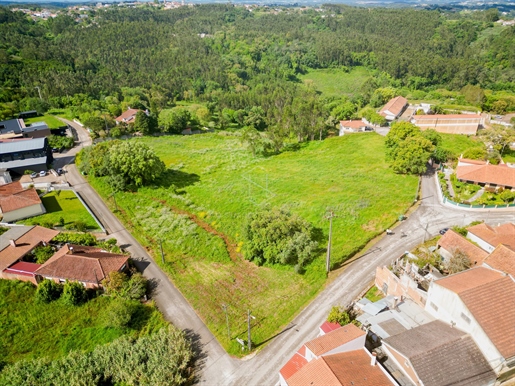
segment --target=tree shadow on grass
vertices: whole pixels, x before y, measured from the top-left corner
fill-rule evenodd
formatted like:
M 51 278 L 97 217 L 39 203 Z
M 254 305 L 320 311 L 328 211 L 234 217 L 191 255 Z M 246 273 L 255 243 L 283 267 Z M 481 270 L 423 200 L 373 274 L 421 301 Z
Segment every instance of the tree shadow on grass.
M 173 186 L 178 189 L 181 189 L 194 184 L 200 181 L 200 177 L 196 174 L 192 173 L 187 173 L 182 171 L 170 169 L 166 169 L 157 181 L 157 185 L 167 188 Z
M 139 331 L 144 328 L 151 316 L 154 311 L 151 307 L 148 307 L 138 302 L 134 302 L 133 305 L 134 308 L 131 317 L 128 327 Z

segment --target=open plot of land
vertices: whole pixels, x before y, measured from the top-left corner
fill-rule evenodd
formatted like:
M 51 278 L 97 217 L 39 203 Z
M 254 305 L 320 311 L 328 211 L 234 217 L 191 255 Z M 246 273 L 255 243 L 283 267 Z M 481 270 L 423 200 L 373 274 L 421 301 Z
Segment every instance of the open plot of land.
M 325 96 L 351 96 L 358 92 L 367 79 L 372 75 L 370 71 L 363 67 L 355 67 L 349 72 L 345 72 L 340 69 L 329 69 L 311 70 L 306 74 L 298 76 L 306 84 L 313 84 L 316 90 L 321 92 Z
M 30 218 L 20 222 L 26 224 L 49 224 L 54 225 L 59 223 L 61 218 L 64 220 L 64 226 L 71 225 L 77 222 L 81 222 L 85 224 L 89 230 L 99 230 L 98 225 L 93 218 L 82 204 L 73 191 L 69 190 L 57 190 L 49 193 L 42 197 L 42 201 L 47 213 L 42 215 Z
M 442 142 L 441 147 L 449 151 L 457 158 L 467 150 L 473 148 L 484 148 L 484 143 L 480 141 L 477 137 L 470 137 L 465 135 L 455 134 L 448 134 L 440 133 L 442 138 Z
M 258 347 L 273 337 L 304 306 L 320 291 L 325 282 L 325 256 L 323 249 L 302 275 L 295 273 L 292 267 L 258 267 L 244 260 L 240 253 L 244 243 L 242 229 L 246 215 L 267 206 L 284 206 L 311 222 L 321 232 L 320 247 L 326 247 L 328 223 L 324 216 L 327 210 L 334 210 L 337 217 L 333 222 L 333 266 L 337 266 L 358 251 L 372 238 L 391 225 L 414 202 L 417 186 L 417 177 L 394 175 L 384 160 L 384 138 L 375 134 L 358 134 L 305 144 L 300 150 L 266 158 L 255 158 L 242 146 L 238 134 L 207 134 L 198 136 L 146 138 L 137 139 L 153 147 L 169 168 L 159 185 L 140 189 L 136 192 L 116 193 L 118 215 L 128 228 L 151 252 L 218 339 L 231 354 L 242 355 L 235 337 L 246 339 L 246 313 L 249 308 L 256 317 L 253 328 L 253 343 Z M 106 180 L 90 178 L 91 182 L 114 209 L 114 202 L 108 198 L 112 192 Z M 229 340 L 223 306 L 227 306 L 230 329 Z M 164 252 L 164 265 L 161 261 L 160 243 Z
M 63 122 L 51 115 L 44 115 L 38 117 L 28 118 L 24 119 L 25 124 L 28 125 L 35 122 L 45 122 L 48 126 L 50 129 L 57 128 L 64 126 Z
M 34 302 L 35 287 L 30 283 L 7 280 L 0 280 L 0 346 L 0 369 L 3 363 L 13 363 L 19 360 L 46 357 L 53 359 L 66 355 L 71 350 L 91 351 L 98 345 L 108 343 L 123 335 L 130 334 L 136 336 L 150 333 L 158 329 L 166 324 L 158 310 L 152 306 L 144 305 L 138 302 L 131 303 L 135 310 L 128 328 L 120 328 L 110 327 L 110 313 L 113 303 L 113 299 L 108 297 L 97 297 L 80 306 L 69 306 L 57 301 L 47 304 Z

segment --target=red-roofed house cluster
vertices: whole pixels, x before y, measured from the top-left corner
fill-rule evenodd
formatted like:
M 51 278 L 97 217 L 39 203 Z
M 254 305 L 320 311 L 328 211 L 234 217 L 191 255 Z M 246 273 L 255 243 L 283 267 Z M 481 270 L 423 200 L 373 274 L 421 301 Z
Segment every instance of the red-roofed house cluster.
M 101 282 L 113 271 L 124 272 L 128 267 L 129 255 L 109 253 L 101 248 L 67 244 L 60 247 L 49 260 L 42 264 L 37 264 L 31 261 L 31 253 L 39 246 L 46 246 L 60 232 L 38 226 L 14 226 L 0 236 L 0 278 L 5 279 L 28 281 L 37 284 L 46 278 L 57 282 L 76 281 L 81 283 L 87 288 L 95 289 L 102 288 Z
M 460 158 L 456 170 L 456 176 L 458 180 L 467 183 L 476 184 L 497 190 L 501 188 L 515 190 L 515 168 L 508 167 L 506 164 L 496 165 L 491 165 L 488 161 L 472 160 Z

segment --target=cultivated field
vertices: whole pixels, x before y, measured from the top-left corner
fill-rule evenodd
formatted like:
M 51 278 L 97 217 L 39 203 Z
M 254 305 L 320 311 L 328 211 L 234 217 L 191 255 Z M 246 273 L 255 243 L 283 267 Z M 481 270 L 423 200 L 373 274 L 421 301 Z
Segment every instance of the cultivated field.
M 325 96 L 334 96 L 338 97 L 345 96 L 351 96 L 358 92 L 367 79 L 371 76 L 371 72 L 367 69 L 363 67 L 354 67 L 351 71 L 345 72 L 340 69 L 327 69 L 311 70 L 306 74 L 298 76 L 307 85 L 312 84 L 316 90 L 321 92 Z
M 414 202 L 417 186 L 417 177 L 395 175 L 384 161 L 384 138 L 372 133 L 333 138 L 304 145 L 300 150 L 266 158 L 254 158 L 241 144 L 238 134 L 221 133 L 186 137 L 163 137 L 138 139 L 153 147 L 169 168 L 159 185 L 140 189 L 136 192 L 116 193 L 118 215 L 135 236 L 147 247 L 229 353 L 242 355 L 236 337 L 246 338 L 246 311 L 250 308 L 257 319 L 253 331 L 253 343 L 258 347 L 278 333 L 323 287 L 325 282 L 325 249 L 327 242 L 328 222 L 323 216 L 332 209 L 338 217 L 333 221 L 333 267 L 337 267 L 360 249 L 372 238 L 391 225 Z M 259 267 L 244 260 L 240 253 L 244 240 L 241 233 L 246 214 L 267 206 L 285 206 L 314 224 L 320 230 L 320 254 L 307 268 L 303 275 L 296 274 L 292 267 L 271 266 Z M 112 192 L 105 180 L 92 178 L 91 182 L 114 209 L 114 201 L 107 198 Z M 223 305 L 227 305 L 230 327 L 230 341 L 228 337 Z M 165 263 L 161 263 L 160 242 L 163 246 Z

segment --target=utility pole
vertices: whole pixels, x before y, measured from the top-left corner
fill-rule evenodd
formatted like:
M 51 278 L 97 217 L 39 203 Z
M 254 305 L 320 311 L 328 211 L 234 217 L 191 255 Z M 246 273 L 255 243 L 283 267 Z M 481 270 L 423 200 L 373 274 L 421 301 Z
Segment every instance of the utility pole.
M 42 98 L 40 88 L 39 86 L 35 86 L 34 89 L 35 87 L 38 91 L 40 101 L 41 99 L 42 101 Z
M 162 261 L 163 266 L 165 262 L 164 261 L 164 256 L 162 244 L 162 240 L 160 239 L 159 238 L 160 248 L 161 255 Z
M 248 349 L 250 353 L 252 347 L 251 336 L 251 318 L 254 319 L 256 318 L 252 315 L 251 316 L 251 311 L 249 308 L 248 313 L 247 319 L 248 325 Z
M 227 304 L 222 304 L 222 307 L 225 313 L 227 328 L 228 339 L 230 340 L 230 329 L 228 317 L 227 308 Z
M 330 263 L 331 249 L 332 229 L 332 219 L 337 216 L 335 216 L 333 211 L 330 211 L 328 215 L 326 215 L 326 219 L 329 219 L 330 223 L 329 232 L 328 242 L 326 260 L 326 277 L 327 277 L 330 271 Z

